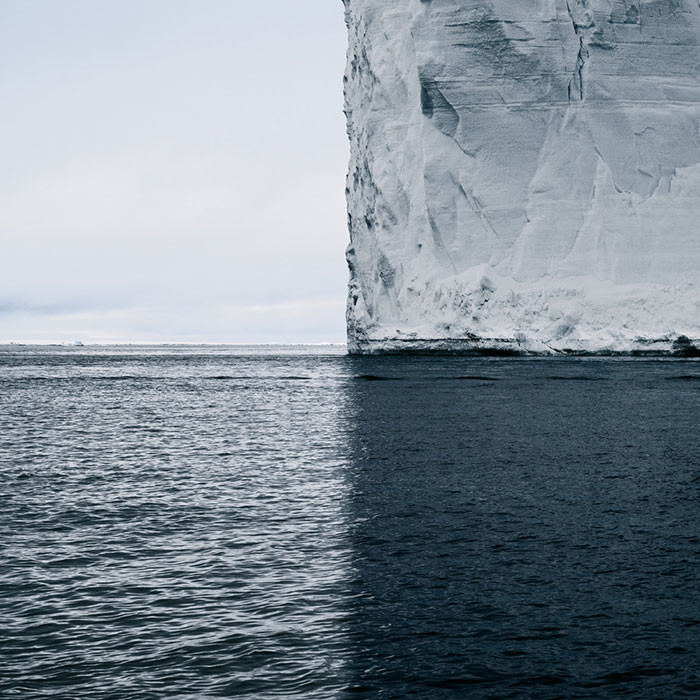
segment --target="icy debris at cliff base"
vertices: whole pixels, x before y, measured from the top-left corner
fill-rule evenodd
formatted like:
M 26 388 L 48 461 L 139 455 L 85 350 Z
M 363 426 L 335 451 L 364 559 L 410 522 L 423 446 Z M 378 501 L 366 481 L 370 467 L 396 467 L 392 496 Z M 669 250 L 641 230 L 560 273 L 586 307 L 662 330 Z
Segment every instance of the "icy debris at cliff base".
M 350 351 L 358 353 L 439 352 L 466 354 L 669 354 L 681 356 L 700 356 L 700 333 L 697 325 L 688 320 L 700 318 L 700 298 L 697 285 L 690 281 L 676 286 L 640 284 L 619 285 L 589 277 L 547 278 L 529 285 L 503 277 L 482 265 L 448 280 L 426 284 L 425 293 L 416 296 L 412 320 L 401 327 L 371 324 L 354 334 L 349 344 Z M 442 319 L 438 325 L 431 321 L 431 309 L 438 309 Z

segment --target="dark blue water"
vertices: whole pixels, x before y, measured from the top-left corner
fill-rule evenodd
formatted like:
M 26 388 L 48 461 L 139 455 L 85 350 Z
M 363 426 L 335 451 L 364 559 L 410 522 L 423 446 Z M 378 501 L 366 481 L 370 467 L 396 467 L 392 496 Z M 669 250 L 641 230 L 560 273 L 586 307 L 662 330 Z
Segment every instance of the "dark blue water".
M 0 347 L 0 696 L 72 698 L 442 698 L 679 698 L 700 696 L 700 362 L 690 360 L 592 359 L 349 358 L 330 348 L 26 348 Z

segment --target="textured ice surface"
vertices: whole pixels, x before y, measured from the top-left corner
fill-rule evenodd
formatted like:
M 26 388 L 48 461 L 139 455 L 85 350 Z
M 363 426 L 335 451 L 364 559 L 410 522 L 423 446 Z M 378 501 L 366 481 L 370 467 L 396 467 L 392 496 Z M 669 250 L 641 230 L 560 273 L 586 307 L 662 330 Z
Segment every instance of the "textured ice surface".
M 350 232 L 348 322 L 349 347 L 354 351 L 379 351 L 400 348 L 504 348 L 535 351 L 597 351 L 669 350 L 678 336 L 700 337 L 700 5 L 694 0 L 345 0 L 349 42 L 345 88 L 351 156 L 347 187 Z

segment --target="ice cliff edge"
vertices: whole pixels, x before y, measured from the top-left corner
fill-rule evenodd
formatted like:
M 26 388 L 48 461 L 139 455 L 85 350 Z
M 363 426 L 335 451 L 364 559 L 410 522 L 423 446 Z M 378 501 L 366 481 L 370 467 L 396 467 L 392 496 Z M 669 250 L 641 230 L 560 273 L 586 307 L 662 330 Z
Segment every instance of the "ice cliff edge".
M 345 97 L 351 157 L 347 184 L 350 280 L 347 313 L 350 352 L 436 351 L 577 352 L 693 352 L 700 344 L 700 4 L 693 0 L 344 0 L 349 36 Z

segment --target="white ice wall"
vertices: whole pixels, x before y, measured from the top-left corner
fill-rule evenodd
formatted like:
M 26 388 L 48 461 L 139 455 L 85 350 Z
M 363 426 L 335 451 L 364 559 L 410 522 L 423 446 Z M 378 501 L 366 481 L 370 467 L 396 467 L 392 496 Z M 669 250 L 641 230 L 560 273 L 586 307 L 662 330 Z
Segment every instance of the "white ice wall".
M 648 348 L 665 349 L 679 334 L 700 339 L 700 5 L 692 0 L 345 0 L 349 42 L 345 88 L 351 156 L 347 187 L 351 243 L 347 252 L 351 273 L 348 307 L 348 341 L 354 351 L 378 351 L 400 347 L 510 347 L 528 350 L 623 351 Z

